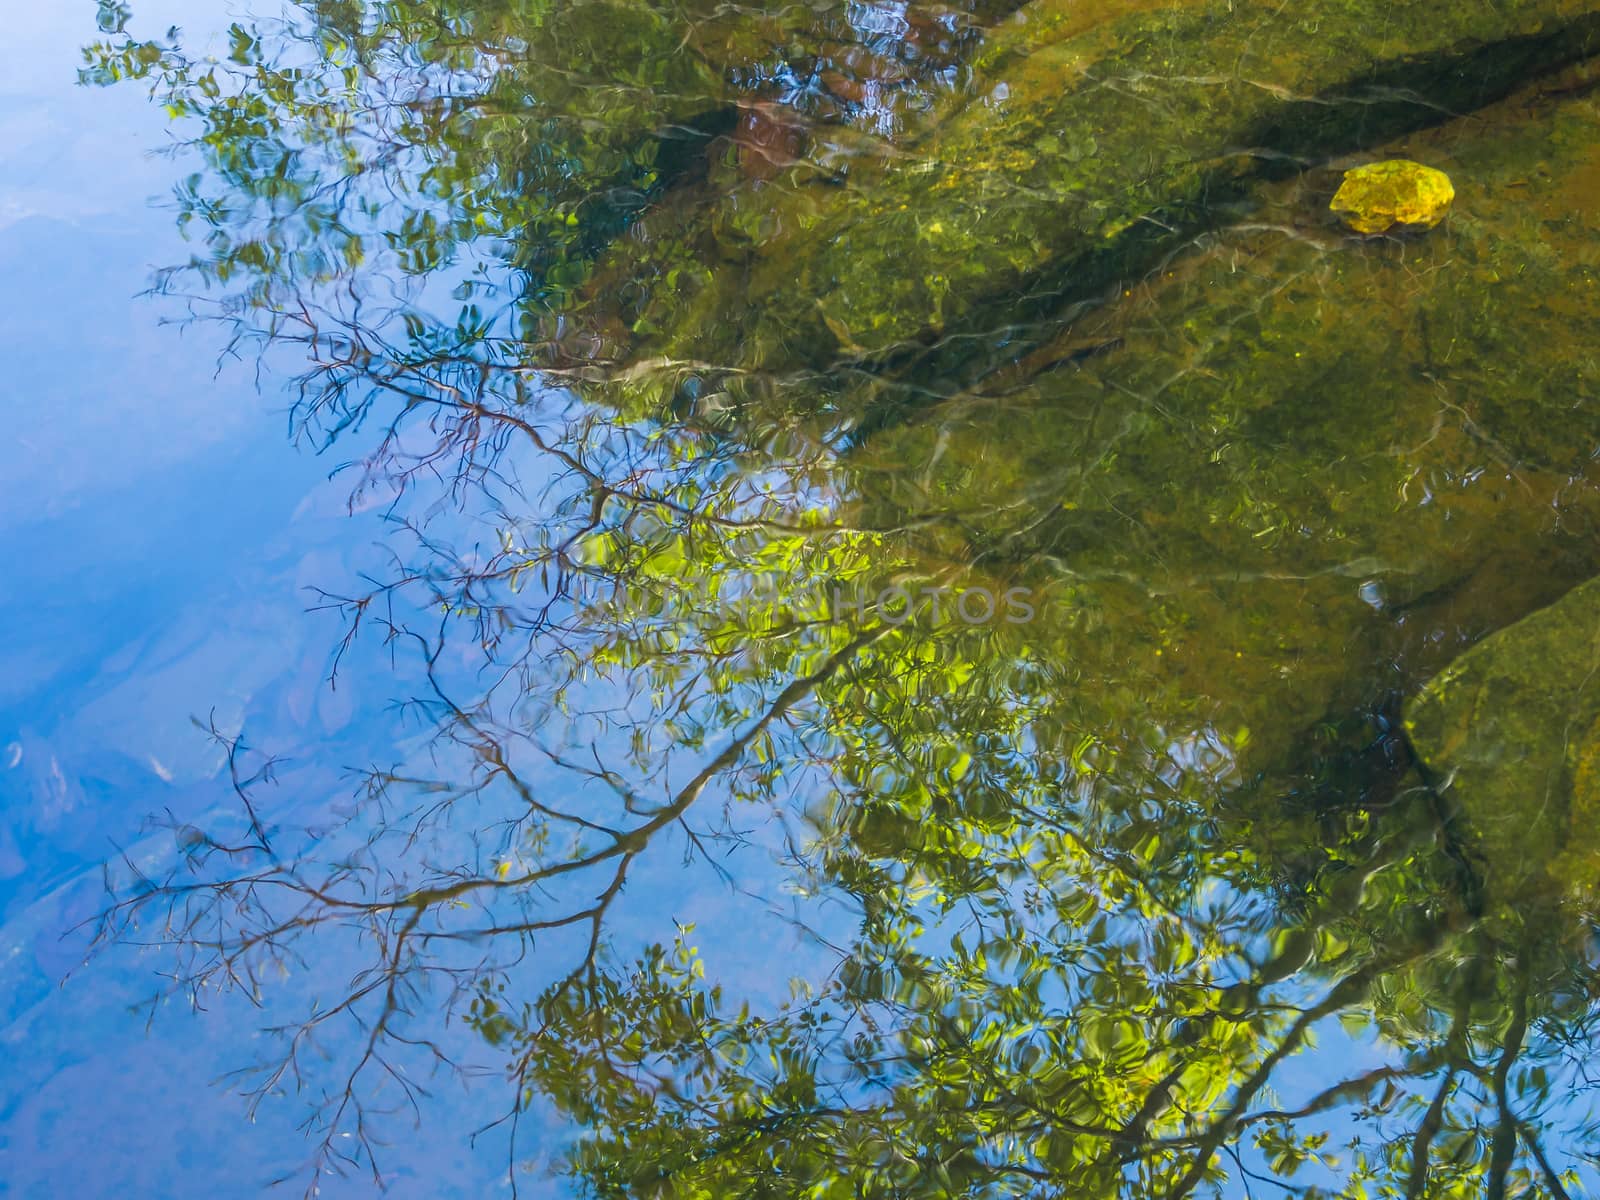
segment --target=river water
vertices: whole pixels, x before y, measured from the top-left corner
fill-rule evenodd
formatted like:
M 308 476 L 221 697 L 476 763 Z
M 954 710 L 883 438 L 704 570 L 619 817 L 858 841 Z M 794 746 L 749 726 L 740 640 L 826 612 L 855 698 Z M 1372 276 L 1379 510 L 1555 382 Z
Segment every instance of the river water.
M 1599 572 L 1600 8 L 1545 0 L 1444 16 L 1425 4 L 916 4 L 358 3 L 216 6 L 178 0 L 14 15 L 0 79 L 0 330 L 14 416 L 0 442 L 0 1053 L 0 1196 L 322 1195 L 787 1197 L 1580 1196 L 1600 1184 L 1588 1058 L 1596 982 L 1585 741 L 1573 735 L 1573 800 L 1529 784 L 1469 798 L 1407 745 L 1404 714 L 1444 666 Z M 1346 169 L 1396 157 L 1448 172 L 1455 204 L 1437 227 L 1356 236 L 1328 208 Z M 1539 831 L 1512 855 L 1497 822 Z

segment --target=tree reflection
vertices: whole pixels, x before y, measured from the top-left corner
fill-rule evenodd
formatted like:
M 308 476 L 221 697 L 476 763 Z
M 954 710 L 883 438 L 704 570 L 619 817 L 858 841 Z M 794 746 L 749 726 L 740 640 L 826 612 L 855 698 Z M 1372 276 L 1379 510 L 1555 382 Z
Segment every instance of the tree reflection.
M 305 4 L 286 25 L 233 29 L 231 67 L 126 36 L 127 12 L 106 4 L 91 79 L 150 78 L 176 118 L 196 122 L 204 170 L 179 198 L 204 251 L 161 283 L 278 353 L 305 353 L 298 428 L 319 442 L 365 438 L 358 485 L 392 497 L 392 572 L 323 602 L 421 673 L 412 708 L 435 732 L 430 745 L 370 774 L 344 821 L 300 830 L 269 818 L 269 767 L 230 743 L 241 830 L 176 829 L 182 857 L 163 875 L 125 861 L 100 937 L 172 947 L 178 988 L 262 993 L 273 969 L 354 964 L 335 997 L 276 1033 L 278 1052 L 245 1084 L 259 1101 L 292 1086 L 316 1103 L 312 1170 L 381 1170 L 382 1117 L 426 1118 L 419 1063 L 456 1068 L 444 1018 L 460 1016 L 507 1064 L 512 1125 L 537 1102 L 555 1104 L 583 1130 L 567 1165 L 585 1190 L 603 1196 L 1569 1196 L 1595 1153 L 1585 1057 L 1595 985 L 1588 891 L 1509 885 L 1413 767 L 1392 728 L 1395 700 L 1464 644 L 1594 568 L 1589 416 L 1528 433 L 1434 394 L 1490 362 L 1512 395 L 1544 385 L 1494 341 L 1507 312 L 1555 346 L 1570 343 L 1585 314 L 1538 303 L 1585 267 L 1538 257 L 1482 302 L 1481 280 L 1424 257 L 1431 290 L 1378 292 L 1396 264 L 1285 218 L 1294 188 L 1262 185 L 1250 220 L 1215 232 L 1121 297 L 1068 305 L 1022 355 L 975 351 L 971 385 L 844 357 L 827 368 L 641 357 L 626 321 L 635 249 L 680 212 L 721 230 L 777 178 L 751 161 L 752 117 L 806 133 L 812 167 L 843 146 L 877 162 L 894 153 L 864 76 L 911 96 L 955 88 L 990 8 L 875 27 L 858 5 L 768 12 L 608 4 Z M 706 874 L 771 848 L 805 926 L 829 899 L 852 914 L 847 938 L 816 924 L 831 963 L 769 1008 L 737 1000 L 682 926 L 634 943 L 607 935 L 632 877 L 674 851 Z M 1488 271 L 1518 230 L 1511 217 L 1462 231 L 1454 252 Z M 1346 332 L 1316 305 L 1377 294 L 1394 310 Z M 951 611 L 951 597 L 1025 595 L 1027 621 Z M 1353 407 L 1272 409 L 1342 378 Z M 1369 572 L 1407 593 L 1373 604 L 1353 584 Z M 1389 316 L 1402 373 L 1367 341 Z M 1286 1082 L 1292 1061 L 1314 1063 L 1314 1086 Z

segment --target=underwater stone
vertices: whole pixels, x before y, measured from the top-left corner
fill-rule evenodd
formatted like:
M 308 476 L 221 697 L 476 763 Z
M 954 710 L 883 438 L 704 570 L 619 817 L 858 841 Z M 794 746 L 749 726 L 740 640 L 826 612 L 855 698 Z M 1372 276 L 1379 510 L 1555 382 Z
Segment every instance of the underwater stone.
M 1594 879 L 1600 841 L 1600 578 L 1574 588 L 1555 603 L 1482 640 L 1433 679 L 1406 707 L 1405 728 L 1418 758 L 1445 800 L 1462 817 L 1462 826 L 1495 892 L 1522 895 L 1535 880 L 1547 891 L 1580 891 Z
M 1318 13 L 1316 37 L 1306 37 L 1304 12 L 1290 8 L 1239 21 L 1230 0 L 1200 0 L 1143 11 L 1055 40 L 1056 17 L 1081 8 L 1075 0 L 1032 0 L 1017 26 L 1007 25 L 960 103 L 903 153 L 812 185 L 799 173 L 784 186 L 734 192 L 669 239 L 618 241 L 591 288 L 589 322 L 612 316 L 637 336 L 629 355 L 637 362 L 688 360 L 780 372 L 872 358 L 901 372 L 922 359 L 941 377 L 966 368 L 961 355 L 1003 337 L 1015 348 L 1036 317 L 1137 275 L 1227 211 L 1250 181 L 1282 170 L 1286 161 L 1324 159 L 1499 100 L 1520 84 L 1600 50 L 1600 11 L 1559 0 L 1524 0 L 1507 7 L 1443 7 L 1425 0 L 1353 0 Z M 1335 102 L 1374 89 L 1384 97 L 1355 104 Z M 1004 330 L 993 328 L 996 305 L 1005 313 Z
M 1448 176 L 1441 171 L 1403 158 L 1359 166 L 1347 172 L 1330 205 L 1331 210 L 1353 231 L 1364 234 L 1380 234 L 1395 228 L 1414 230 L 1432 229 L 1442 221 L 1454 198 L 1454 188 Z

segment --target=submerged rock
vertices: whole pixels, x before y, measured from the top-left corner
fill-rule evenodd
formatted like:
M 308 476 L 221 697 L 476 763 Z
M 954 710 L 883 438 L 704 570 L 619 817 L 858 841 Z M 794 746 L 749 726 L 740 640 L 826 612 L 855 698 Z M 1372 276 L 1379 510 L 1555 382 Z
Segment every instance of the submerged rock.
M 1486 879 L 1499 896 L 1537 890 L 1580 892 L 1592 885 L 1600 842 L 1600 578 L 1577 587 L 1555 603 L 1485 639 L 1441 673 L 1408 705 L 1405 723 L 1413 748 L 1441 793 L 1459 815 L 1469 844 L 1481 859 Z
M 1373 158 L 1434 162 L 1474 184 L 1474 202 L 1437 235 L 1409 244 L 1327 239 L 1296 225 L 1316 195 L 1324 206 L 1338 174 L 1285 181 L 1257 194 L 1258 225 L 1224 230 L 1100 307 L 1062 319 L 1057 338 L 968 391 L 936 403 L 907 389 L 902 408 L 851 451 L 867 527 L 905 528 L 932 509 L 961 515 L 941 528 L 938 550 L 956 562 L 978 561 L 1036 589 L 1037 617 L 1022 629 L 1030 658 L 1059 670 L 1061 725 L 1136 753 L 1128 728 L 1146 717 L 1178 743 L 1248 729 L 1247 744 L 1229 747 L 1239 779 L 1255 779 L 1323 754 L 1346 714 L 1388 710 L 1477 643 L 1600 572 L 1600 403 L 1592 330 L 1600 261 L 1584 216 L 1600 114 L 1578 92 L 1566 99 L 1528 95 L 1383 147 Z M 828 398 L 835 407 L 897 398 L 881 383 L 868 397 L 840 386 Z M 1537 196 L 1515 185 L 1536 163 L 1543 173 Z M 921 546 L 934 544 L 933 526 L 919 525 Z
M 1455 195 L 1450 178 L 1444 172 L 1409 160 L 1397 159 L 1355 167 L 1347 172 L 1329 207 L 1353 231 L 1365 234 L 1381 234 L 1397 227 L 1407 230 L 1426 230 L 1437 226 L 1447 213 Z
M 778 186 L 731 191 L 664 237 L 620 239 L 602 262 L 578 321 L 631 329 L 633 362 L 731 366 L 742 372 L 830 369 L 842 359 L 900 370 L 931 355 L 930 373 L 942 380 L 999 344 L 1008 358 L 1027 346 L 1029 323 L 1140 273 L 1226 216 L 1251 181 L 1290 174 L 1295 164 L 1346 154 L 1491 103 L 1532 79 L 1600 49 L 1600 13 L 1549 0 L 1496 9 L 1358 1 L 1307 17 L 1292 7 L 1241 20 L 1227 0 L 1205 0 L 1130 14 L 1088 29 L 1066 18 L 1081 7 L 1070 0 L 1034 0 L 992 38 L 958 104 L 927 133 L 881 161 L 859 158 L 804 164 Z

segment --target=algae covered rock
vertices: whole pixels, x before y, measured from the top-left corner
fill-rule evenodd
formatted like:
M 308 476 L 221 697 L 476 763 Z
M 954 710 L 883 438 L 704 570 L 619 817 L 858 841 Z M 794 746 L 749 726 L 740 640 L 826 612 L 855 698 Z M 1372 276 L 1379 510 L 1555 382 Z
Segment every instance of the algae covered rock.
M 1579 893 L 1593 889 L 1600 846 L 1600 578 L 1577 587 L 1555 603 L 1484 639 L 1431 681 L 1406 709 L 1406 729 L 1416 754 L 1460 820 L 1470 845 L 1481 858 L 1490 887 L 1501 897 L 1533 890 Z
M 1347 172 L 1329 207 L 1353 231 L 1365 234 L 1380 234 L 1397 227 L 1407 230 L 1424 230 L 1433 228 L 1443 220 L 1454 198 L 1454 187 L 1445 172 L 1408 160 L 1396 159 L 1356 167 Z

